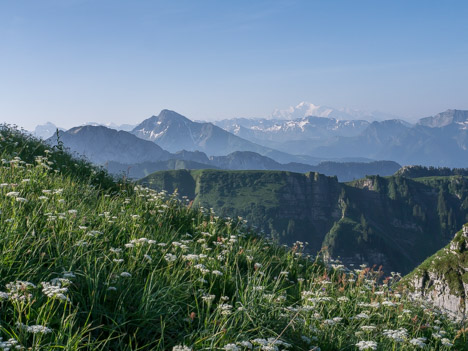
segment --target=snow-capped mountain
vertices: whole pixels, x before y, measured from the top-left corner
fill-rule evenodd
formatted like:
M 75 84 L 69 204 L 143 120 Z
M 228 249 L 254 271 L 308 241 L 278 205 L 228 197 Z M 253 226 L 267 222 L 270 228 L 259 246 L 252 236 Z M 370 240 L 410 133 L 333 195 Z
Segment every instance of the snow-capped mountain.
M 345 108 L 337 108 L 326 106 L 322 106 L 307 102 L 302 102 L 295 106 L 291 106 L 286 109 L 277 109 L 271 114 L 270 119 L 281 119 L 292 120 L 310 116 L 334 118 L 340 120 L 355 120 L 355 119 L 371 121 L 378 120 L 395 119 L 400 117 L 377 111 L 370 111 Z
M 283 153 L 264 146 L 259 145 L 235 135 L 211 123 L 203 123 L 195 122 L 173 111 L 167 110 L 162 110 L 158 116 L 153 116 L 145 120 L 133 129 L 132 133 L 140 138 L 154 142 L 170 152 L 175 152 L 183 149 L 190 151 L 198 150 L 214 156 L 226 155 L 236 151 L 252 151 L 272 158 L 279 162 L 285 162 L 298 161 L 294 156 Z
M 276 109 L 269 118 L 239 118 L 229 119 L 213 122 L 218 126 L 236 135 L 252 142 L 280 150 L 284 152 L 295 154 L 308 154 L 316 148 L 329 145 L 341 137 L 358 137 L 375 120 L 396 120 L 395 116 L 379 112 L 373 112 L 357 110 L 346 108 L 338 109 L 327 106 L 321 106 L 306 102 L 302 102 L 283 110 Z
M 402 164 L 419 164 L 432 166 L 467 167 L 468 133 L 468 111 L 448 110 L 434 116 L 420 119 L 418 123 L 414 125 L 400 119 L 388 119 L 383 121 L 351 120 L 344 120 L 332 117 L 303 117 L 292 120 L 272 119 L 252 119 L 240 118 L 214 122 L 220 127 L 250 141 L 294 155 L 310 155 L 324 159 L 348 157 L 362 157 L 370 159 L 384 159 L 393 160 Z M 305 111 L 301 112 L 308 114 L 311 110 L 305 109 L 306 104 L 301 104 Z
M 357 136 L 371 123 L 364 120 L 340 120 L 333 118 L 309 116 L 292 120 L 268 119 L 255 119 L 237 118 L 212 122 L 225 130 L 254 142 L 267 140 L 279 142 L 285 142 L 298 140 L 321 139 L 327 139 L 338 136 Z

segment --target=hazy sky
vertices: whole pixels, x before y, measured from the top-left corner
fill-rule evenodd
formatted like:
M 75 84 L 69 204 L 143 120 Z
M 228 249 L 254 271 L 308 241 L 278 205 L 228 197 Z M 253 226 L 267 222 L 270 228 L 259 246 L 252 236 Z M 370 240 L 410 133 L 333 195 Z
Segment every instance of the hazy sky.
M 375 109 L 411 118 L 431 115 L 449 108 L 468 109 L 468 1 L 357 1 L 289 1 L 198 1 L 42 0 L 0 0 L 0 120 L 30 128 L 47 120 L 68 127 L 90 121 L 125 123 L 137 123 L 164 108 L 173 109 L 193 119 L 217 119 L 235 117 L 266 117 L 276 108 L 284 108 L 302 101 L 339 107 Z

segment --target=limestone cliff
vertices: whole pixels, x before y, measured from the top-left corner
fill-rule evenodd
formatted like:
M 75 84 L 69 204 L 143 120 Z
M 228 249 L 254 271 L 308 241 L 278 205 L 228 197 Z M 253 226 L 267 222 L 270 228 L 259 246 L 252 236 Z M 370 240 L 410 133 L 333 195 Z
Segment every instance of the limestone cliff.
M 417 296 L 423 297 L 450 314 L 462 319 L 466 319 L 468 312 L 468 224 L 466 224 L 461 231 L 459 231 L 449 245 L 439 251 L 424 262 L 410 274 L 405 279 L 409 286 L 413 288 Z

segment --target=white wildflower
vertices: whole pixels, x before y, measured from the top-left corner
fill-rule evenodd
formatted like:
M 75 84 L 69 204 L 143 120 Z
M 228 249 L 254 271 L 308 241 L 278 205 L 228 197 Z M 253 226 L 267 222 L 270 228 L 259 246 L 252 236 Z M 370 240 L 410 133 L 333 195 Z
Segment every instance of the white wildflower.
M 7 300 L 9 298 L 9 294 L 5 292 L 1 292 L 0 290 L 0 301 L 5 300 Z
M 364 325 L 360 327 L 363 331 L 372 331 L 376 329 L 376 326 L 372 325 Z
M 358 319 L 368 319 L 370 318 L 368 314 L 364 313 L 360 313 L 353 318 Z
M 202 297 L 202 300 L 206 302 L 210 302 L 214 300 L 215 299 L 215 295 L 204 294 Z
M 377 350 L 377 343 L 374 341 L 361 341 L 356 344 L 356 345 L 359 349 L 360 350 Z
M 177 256 L 173 254 L 168 253 L 168 255 L 167 253 L 164 257 L 166 261 L 171 262 L 175 261 L 177 258 Z
M 453 346 L 453 342 L 452 344 L 448 338 L 443 338 L 442 337 L 441 342 L 443 346 L 447 346 L 449 347 Z
M 192 351 L 192 348 L 184 345 L 177 345 L 172 348 L 172 351 Z
M 386 329 L 383 331 L 383 335 L 388 337 L 389 338 L 390 338 L 397 342 L 403 342 L 407 337 L 407 330 L 404 328 L 399 328 L 398 330 L 394 330 Z
M 248 341 L 243 341 L 239 343 L 239 345 L 245 348 L 252 349 L 253 347 L 252 343 Z
M 56 278 L 50 283 L 46 282 L 42 282 L 41 284 L 43 288 L 42 291 L 46 296 L 52 299 L 57 299 L 63 301 L 70 301 L 68 297 L 65 295 L 68 291 L 68 288 L 64 287 L 62 287 L 62 281 L 60 280 L 64 278 Z M 65 279 L 65 284 L 69 284 L 69 281 Z
M 29 333 L 38 334 L 48 334 L 52 332 L 52 329 L 49 328 L 45 326 L 39 325 L 32 325 L 30 326 L 17 322 L 17 326 L 21 329 Z
M 8 192 L 6 195 L 6 196 L 11 197 L 17 197 L 19 194 L 19 192 Z
M 425 343 L 427 339 L 423 337 L 419 337 L 421 338 L 414 338 L 409 341 L 411 345 L 416 346 L 422 348 L 424 348 L 426 345 L 426 343 Z

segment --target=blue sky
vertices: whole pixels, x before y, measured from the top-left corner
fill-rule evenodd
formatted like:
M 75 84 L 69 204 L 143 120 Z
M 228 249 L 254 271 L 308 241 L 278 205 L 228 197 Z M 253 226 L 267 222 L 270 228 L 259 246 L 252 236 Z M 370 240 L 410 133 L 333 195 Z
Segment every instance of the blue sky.
M 193 119 L 209 120 L 236 117 L 266 117 L 276 108 L 283 108 L 305 101 L 321 105 L 379 110 L 412 119 L 434 114 L 449 108 L 468 109 L 468 2 L 464 1 L 215 1 L 165 1 L 5 0 L 0 2 L 0 120 L 30 128 L 47 120 L 68 127 L 90 121 L 125 123 L 137 123 L 164 108 L 173 109 Z

